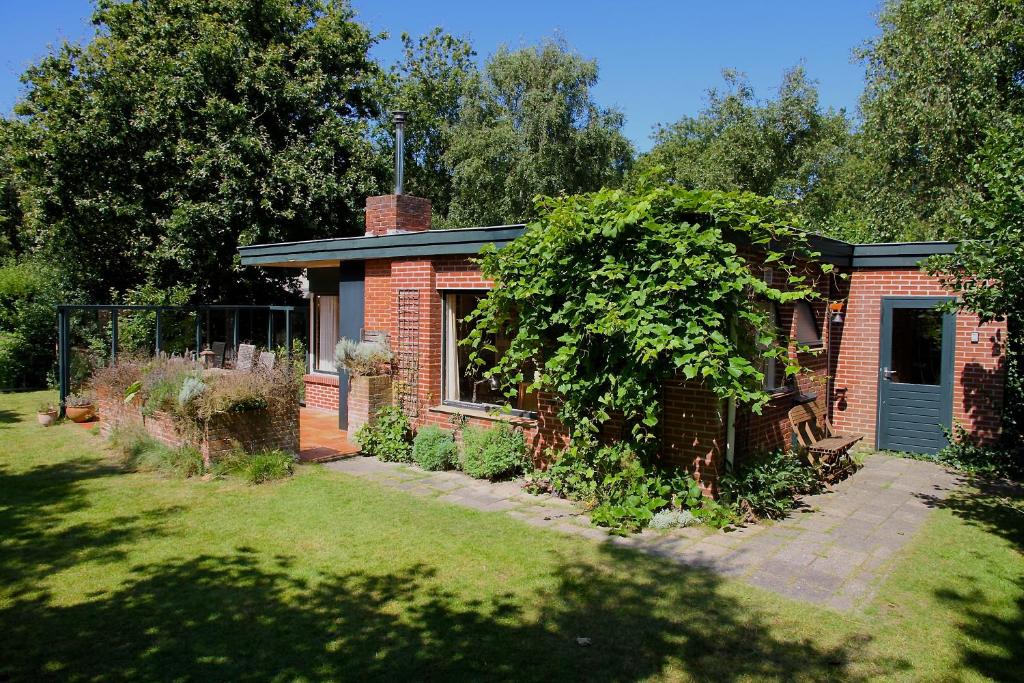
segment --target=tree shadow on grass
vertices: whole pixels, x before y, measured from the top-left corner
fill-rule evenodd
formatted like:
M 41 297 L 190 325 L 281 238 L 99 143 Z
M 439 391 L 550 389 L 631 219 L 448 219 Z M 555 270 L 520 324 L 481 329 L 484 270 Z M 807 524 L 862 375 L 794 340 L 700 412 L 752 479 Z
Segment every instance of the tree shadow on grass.
M 685 569 L 611 548 L 611 563 L 628 562 L 629 571 L 609 570 L 609 563 L 567 563 L 556 570 L 556 588 L 549 594 L 505 594 L 474 600 L 441 582 L 432 566 L 417 563 L 385 573 L 324 573 L 308 579 L 294 571 L 292 557 L 262 558 L 247 547 L 226 555 L 205 555 L 172 563 L 138 565 L 118 588 L 80 604 L 58 605 L 44 594 L 17 600 L 0 610 L 0 678 L 31 680 L 72 674 L 84 680 L 133 678 L 142 680 L 337 679 L 637 680 L 668 673 L 724 681 L 743 679 L 812 680 L 857 678 L 849 668 L 853 655 L 862 656 L 867 636 L 825 648 L 810 640 L 787 640 L 776 637 L 772 624 L 754 608 L 723 594 L 715 574 Z M 904 662 L 877 663 L 875 674 L 906 667 Z M 581 645 L 577 637 L 589 638 L 590 646 Z
M 18 413 L 14 411 L 0 408 L 0 429 L 6 428 L 13 424 L 18 422 L 21 419 Z
M 0 464 L 0 581 L 10 596 L 34 593 L 40 576 L 85 562 L 106 562 L 123 561 L 132 542 L 141 537 L 164 533 L 164 520 L 181 507 L 163 507 L 131 515 L 116 515 L 99 522 L 68 523 L 68 516 L 89 506 L 85 483 L 92 479 L 125 474 L 119 467 L 93 458 L 83 458 L 38 466 L 23 472 L 14 472 Z
M 1016 599 L 1003 604 L 993 603 L 992 594 L 1005 592 L 998 587 L 987 593 L 966 576 L 935 592 L 937 600 L 955 607 L 961 615 L 961 630 L 970 639 L 960 654 L 963 666 L 994 680 L 1018 680 L 1024 667 L 1024 576 L 996 576 L 992 581 L 997 584 L 1000 580 L 1011 582 L 1016 590 L 1006 592 L 1016 595 Z M 973 488 L 965 488 L 955 492 L 946 499 L 934 501 L 936 505 L 947 509 L 970 525 L 1009 542 L 1017 553 L 1024 551 L 1024 487 L 1017 483 L 974 477 L 971 483 Z M 969 569 L 996 575 L 1007 570 L 1002 566 L 993 566 L 991 557 L 974 550 Z

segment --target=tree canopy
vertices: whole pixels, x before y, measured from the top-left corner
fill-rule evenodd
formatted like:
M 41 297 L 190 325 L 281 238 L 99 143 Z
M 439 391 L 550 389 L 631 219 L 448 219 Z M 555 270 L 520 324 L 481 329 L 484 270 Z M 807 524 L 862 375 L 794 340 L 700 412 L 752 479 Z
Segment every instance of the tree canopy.
M 863 135 L 867 143 L 863 148 L 878 165 L 875 191 L 894 201 L 873 202 L 867 206 L 875 209 L 868 218 L 873 232 L 887 233 L 894 223 L 905 225 L 905 237 L 931 239 L 957 237 L 961 224 L 959 219 L 977 188 L 972 185 L 969 160 L 983 142 L 986 131 L 1006 114 L 1024 112 L 1024 4 L 1016 0 L 889 0 L 879 14 L 880 36 L 866 44 L 858 53 L 866 65 L 866 88 L 862 99 Z
M 479 75 L 474 59 L 475 53 L 467 40 L 451 36 L 439 27 L 415 40 L 407 34 L 400 36 L 404 47 L 402 60 L 393 67 L 386 80 L 388 108 L 380 127 L 382 155 L 386 158 L 394 150 L 394 137 L 390 117 L 390 111 L 401 110 L 409 112 L 405 130 L 405 145 L 407 153 L 405 192 L 432 200 L 435 226 L 446 226 L 453 193 L 453 169 L 446 159 L 454 128 L 460 122 L 464 94 L 479 87 Z
M 548 40 L 538 46 L 513 51 L 503 47 L 491 57 L 479 79 L 473 79 L 465 95 L 458 122 L 452 127 L 445 159 L 452 170 L 452 199 L 448 222 L 457 226 L 498 224 L 522 221 L 534 216 L 534 196 L 582 193 L 618 184 L 632 159 L 632 147 L 621 131 L 624 119 L 620 111 L 600 107 L 591 93 L 598 77 L 597 63 L 570 51 L 563 42 Z
M 816 84 L 808 79 L 802 66 L 785 72 L 776 100 L 760 100 L 744 75 L 733 70 L 724 70 L 725 90 L 709 89 L 707 107 L 696 116 L 683 118 L 654 132 L 654 148 L 638 160 L 636 171 L 642 173 L 655 166 L 666 167 L 668 179 L 689 188 L 747 191 L 788 200 L 799 200 L 804 204 L 813 203 L 822 177 L 827 176 L 842 161 L 848 140 L 850 123 L 843 111 L 823 110 L 820 105 Z
M 380 174 L 366 136 L 367 120 L 377 112 L 369 89 L 378 69 L 367 53 L 375 38 L 354 20 L 346 5 L 328 0 L 158 0 L 126 3 L 100 0 L 93 18 L 98 33 L 86 46 L 64 45 L 25 73 L 26 94 L 15 110 L 25 126 L 15 161 L 26 192 L 26 229 L 34 241 L 69 277 L 70 282 L 97 302 L 146 283 L 162 288 L 185 284 L 207 302 L 277 291 L 254 269 L 235 268 L 238 245 L 336 235 L 340 226 L 357 226 L 361 198 L 377 190 Z

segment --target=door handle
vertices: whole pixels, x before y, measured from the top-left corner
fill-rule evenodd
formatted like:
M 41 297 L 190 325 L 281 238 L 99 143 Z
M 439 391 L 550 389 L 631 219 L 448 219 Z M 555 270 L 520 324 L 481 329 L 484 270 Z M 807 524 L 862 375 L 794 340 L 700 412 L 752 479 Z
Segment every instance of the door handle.
M 892 381 L 893 377 L 898 373 L 894 370 L 891 370 L 886 366 L 882 371 L 883 378 L 887 380 Z

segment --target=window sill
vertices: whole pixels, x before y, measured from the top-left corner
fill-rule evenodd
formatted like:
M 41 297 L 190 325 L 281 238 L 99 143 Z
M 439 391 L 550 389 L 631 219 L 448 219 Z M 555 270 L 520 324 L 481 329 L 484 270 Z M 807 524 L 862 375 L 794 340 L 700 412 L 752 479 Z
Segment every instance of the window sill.
M 800 350 L 799 353 L 805 353 L 816 354 L 821 352 L 825 350 L 825 345 L 821 342 L 817 342 L 819 343 L 805 345 L 807 349 Z
M 495 421 L 507 422 L 511 424 L 523 426 L 534 426 L 537 422 L 536 418 L 527 417 L 505 413 L 498 411 L 490 411 L 480 408 L 462 408 L 454 406 L 442 405 L 429 407 L 429 412 L 449 414 L 451 415 L 459 414 L 470 417 Z

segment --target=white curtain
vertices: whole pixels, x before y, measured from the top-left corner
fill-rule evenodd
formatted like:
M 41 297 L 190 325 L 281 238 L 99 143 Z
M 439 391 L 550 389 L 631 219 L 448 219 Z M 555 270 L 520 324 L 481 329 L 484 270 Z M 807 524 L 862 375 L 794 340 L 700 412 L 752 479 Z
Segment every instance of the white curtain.
M 446 297 L 444 328 L 444 400 L 457 401 L 460 397 L 460 389 L 459 385 L 460 375 L 457 332 L 457 295 L 449 293 Z
M 318 327 L 316 369 L 331 372 L 335 371 L 334 355 L 336 346 L 338 342 L 339 314 L 338 305 L 338 296 L 318 296 Z

